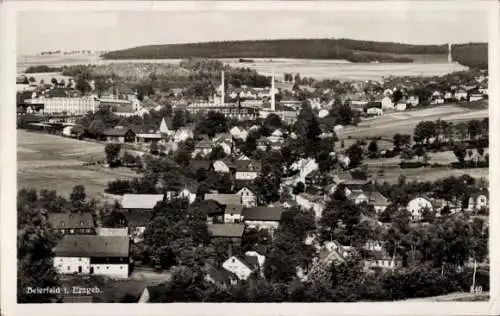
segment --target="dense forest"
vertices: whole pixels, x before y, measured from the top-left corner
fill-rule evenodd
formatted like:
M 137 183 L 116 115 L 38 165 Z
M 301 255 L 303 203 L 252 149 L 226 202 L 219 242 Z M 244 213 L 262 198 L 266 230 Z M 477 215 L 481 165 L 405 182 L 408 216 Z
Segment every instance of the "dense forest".
M 209 58 L 294 58 L 317 59 L 343 59 L 353 62 L 413 62 L 411 55 L 446 55 L 448 50 L 447 45 L 412 45 L 399 43 L 364 41 L 345 39 L 291 39 L 287 40 L 230 41 L 184 44 L 154 45 L 138 47 L 106 53 L 102 57 L 106 59 L 151 59 L 174 58 L 202 57 Z M 474 68 L 487 68 L 487 43 L 471 43 L 453 45 L 452 49 L 454 60 L 466 66 Z
M 150 58 L 176 58 L 197 57 L 220 58 L 293 58 L 322 59 L 344 59 L 354 62 L 384 61 L 389 62 L 412 62 L 412 59 L 406 56 L 396 56 L 392 54 L 446 54 L 447 50 L 446 45 L 412 45 L 396 43 L 351 40 L 347 39 L 292 39 L 289 40 L 230 41 L 186 44 L 144 46 L 112 52 L 102 55 L 107 59 Z
M 463 65 L 467 66 L 471 68 L 484 69 L 488 69 L 488 43 L 470 43 L 468 44 L 458 44 L 452 46 L 452 52 L 453 60 Z

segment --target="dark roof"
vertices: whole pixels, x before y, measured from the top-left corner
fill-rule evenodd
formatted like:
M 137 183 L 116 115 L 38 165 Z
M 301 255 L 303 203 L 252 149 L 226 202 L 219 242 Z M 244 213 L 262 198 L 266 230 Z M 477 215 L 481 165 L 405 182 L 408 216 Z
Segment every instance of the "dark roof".
M 210 161 L 206 160 L 191 160 L 190 162 L 190 166 L 195 170 L 203 169 L 208 170 L 210 169 L 211 163 Z
M 204 209 L 208 215 L 219 214 L 223 214 L 224 210 L 222 206 L 217 202 L 213 200 L 205 200 L 201 201 L 196 201 L 189 206 L 190 208 L 194 208 L 198 207 Z
M 279 221 L 283 212 L 287 210 L 281 207 L 253 207 L 251 208 L 247 208 L 243 210 L 243 215 L 245 220 L 252 220 L 273 221 Z
M 237 276 L 231 272 L 221 268 L 216 268 L 210 265 L 207 269 L 206 273 L 211 279 L 217 283 L 222 284 L 227 284 L 229 283 L 231 279 L 237 279 Z
M 259 267 L 258 259 L 256 256 L 252 256 L 246 255 L 244 257 L 240 256 L 237 256 L 238 259 L 248 267 L 252 270 L 254 270 Z
M 48 216 L 48 220 L 51 226 L 51 227 L 59 229 L 85 228 L 95 228 L 92 216 L 90 213 L 85 213 L 81 214 L 77 213 L 49 213 Z
M 235 205 L 229 204 L 231 205 L 226 205 L 225 212 L 227 214 L 239 214 L 241 215 L 243 209 L 243 205 Z
M 389 200 L 379 192 L 377 191 L 367 192 L 366 194 L 369 199 L 369 203 L 372 204 L 377 205 L 381 205 L 386 206 L 390 204 Z
M 242 204 L 242 200 L 240 196 L 236 194 L 220 194 L 216 193 L 218 194 L 205 194 L 204 200 L 213 200 L 223 205 L 235 205 Z
M 240 238 L 241 238 L 243 234 L 245 229 L 245 225 L 243 224 L 209 224 L 208 226 L 208 230 L 210 234 L 214 237 Z
M 241 190 L 242 188 L 246 187 L 252 191 L 253 192 L 255 191 L 250 188 L 252 188 L 253 180 L 235 180 L 234 183 L 234 190 L 237 191 Z
M 261 167 L 261 163 L 256 161 L 246 160 L 235 160 L 236 170 L 241 172 L 250 171 L 260 171 Z
M 55 255 L 61 257 L 129 257 L 129 240 L 128 236 L 109 236 L 87 235 L 65 235 L 55 248 Z
M 52 97 L 67 97 L 68 89 L 64 88 L 54 88 L 49 91 L 49 96 Z
M 149 210 L 139 209 L 128 209 L 123 211 L 122 212 L 127 221 L 128 227 L 145 227 L 150 221 L 154 213 Z
M 127 132 L 131 131 L 129 132 L 135 133 L 129 128 L 112 128 L 110 129 L 106 129 L 103 133 L 104 136 L 125 136 Z

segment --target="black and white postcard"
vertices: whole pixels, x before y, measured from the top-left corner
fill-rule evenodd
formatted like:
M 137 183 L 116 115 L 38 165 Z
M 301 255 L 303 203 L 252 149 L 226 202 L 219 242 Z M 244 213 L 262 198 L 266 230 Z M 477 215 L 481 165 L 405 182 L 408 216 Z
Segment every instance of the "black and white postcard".
M 2 210 L 2 310 L 8 315 L 47 312 L 118 315 L 159 313 L 186 314 L 344 314 L 493 314 L 495 309 L 494 248 L 495 207 L 495 162 L 494 106 L 498 107 L 498 20 L 499 7 L 495 1 L 267 2 L 72 2 L 20 3 L 6 4 L 2 65 Z M 253 303 L 241 305 L 198 303 Z

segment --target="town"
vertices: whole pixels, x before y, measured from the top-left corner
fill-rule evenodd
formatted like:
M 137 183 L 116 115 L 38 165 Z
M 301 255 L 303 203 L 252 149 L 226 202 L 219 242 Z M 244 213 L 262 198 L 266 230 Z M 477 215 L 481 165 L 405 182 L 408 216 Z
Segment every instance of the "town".
M 50 231 L 52 250 L 44 249 L 48 261 L 28 263 L 56 274 L 41 283 L 74 286 L 102 284 L 114 296 L 46 296 L 49 301 L 162 302 L 372 301 L 399 300 L 461 292 L 477 294 L 487 293 L 489 284 L 488 243 L 489 186 L 488 181 L 488 71 L 475 69 L 436 77 L 390 77 L 380 81 L 358 81 L 318 80 L 291 73 L 276 73 L 266 76 L 249 69 L 234 68 L 210 59 L 187 59 L 178 65 L 130 64 L 65 67 L 44 77 L 36 68 L 17 77 L 18 173 L 18 229 L 35 224 Z M 33 296 L 18 292 L 19 300 L 32 301 Z M 28 244 L 19 257 L 30 253 Z M 97 180 L 101 173 L 107 180 Z

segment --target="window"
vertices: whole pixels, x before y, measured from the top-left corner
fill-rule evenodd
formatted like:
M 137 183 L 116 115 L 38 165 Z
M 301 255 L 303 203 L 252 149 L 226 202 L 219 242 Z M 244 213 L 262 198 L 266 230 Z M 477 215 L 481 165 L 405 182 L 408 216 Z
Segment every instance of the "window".
M 63 228 L 65 226 L 65 222 L 61 221 L 61 224 L 60 224 Z
M 67 266 L 67 270 L 70 271 L 71 267 L 69 266 Z
M 79 259 L 80 263 L 82 260 L 80 257 Z
M 73 234 L 74 234 L 74 229 L 70 229 L 70 233 Z
M 109 266 L 106 266 L 106 269 L 109 270 Z
M 123 266 L 120 266 L 120 269 L 123 270 Z

